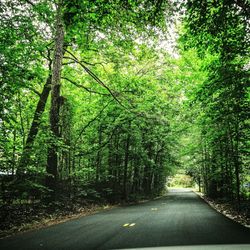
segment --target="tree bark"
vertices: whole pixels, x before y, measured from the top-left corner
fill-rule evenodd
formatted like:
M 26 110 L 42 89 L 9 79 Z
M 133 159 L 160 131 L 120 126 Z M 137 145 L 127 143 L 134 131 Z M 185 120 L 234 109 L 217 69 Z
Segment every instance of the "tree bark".
M 235 143 L 234 164 L 235 168 L 236 186 L 236 190 L 237 204 L 237 208 L 239 212 L 241 208 L 240 185 L 240 167 L 239 150 L 239 123 L 237 115 L 236 116 L 235 133 Z
M 41 121 L 41 117 L 45 109 L 46 104 L 51 88 L 51 75 L 49 75 L 46 82 L 40 95 L 40 98 L 37 104 L 37 106 L 34 114 L 33 119 L 24 147 L 23 152 L 18 165 L 17 174 L 21 174 L 23 171 L 26 165 L 28 165 L 30 157 L 30 150 L 31 150 L 34 143 L 36 137 L 38 133 L 39 127 Z
M 103 149 L 99 149 L 97 153 L 96 162 L 96 173 L 95 180 L 96 184 L 100 181 L 101 165 L 102 159 L 101 150 Z M 98 144 L 100 148 L 102 144 L 102 124 L 99 125 L 98 134 Z
M 127 200 L 128 198 L 128 171 L 129 155 L 130 139 L 131 135 L 130 137 L 130 132 L 128 131 L 127 139 L 126 140 L 125 151 L 124 168 L 123 185 L 123 191 L 124 199 Z M 129 127 L 130 129 L 130 124 Z
M 61 74 L 64 46 L 64 27 L 62 17 L 62 11 L 61 0 L 57 6 L 56 20 L 56 24 L 55 31 L 56 29 L 55 40 L 55 45 L 53 61 L 52 73 L 51 96 L 50 121 L 50 125 L 52 136 L 52 141 L 49 146 L 48 150 L 47 167 L 47 173 L 46 184 L 48 188 L 52 191 L 50 196 L 50 200 L 54 200 L 56 197 L 56 190 L 58 174 L 58 164 L 57 147 L 56 142 L 60 136 L 59 134 L 60 100 L 60 88 Z

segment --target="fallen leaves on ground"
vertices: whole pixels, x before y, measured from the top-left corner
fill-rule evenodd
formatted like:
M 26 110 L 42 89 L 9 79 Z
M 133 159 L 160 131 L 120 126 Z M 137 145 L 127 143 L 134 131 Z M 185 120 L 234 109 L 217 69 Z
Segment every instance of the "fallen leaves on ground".
M 198 192 L 196 192 L 202 199 L 206 201 L 209 205 L 222 214 L 231 219 L 247 227 L 250 227 L 250 221 L 249 214 L 246 213 L 248 212 L 241 211 L 237 211 L 237 210 L 234 206 L 234 205 L 229 202 L 220 200 L 219 199 L 215 200 L 207 197 L 202 193 Z M 246 204 L 246 206 L 249 206 L 249 204 Z M 241 205 L 244 207 L 244 204 Z
M 5 205 L 7 204 L 1 206 L 0 215 L 1 224 L 0 231 L 0 238 L 12 235 L 20 232 L 37 229 L 61 223 L 69 220 L 96 213 L 101 210 L 108 209 L 114 207 L 114 205 L 106 204 L 88 204 L 80 205 L 82 204 L 66 205 L 60 204 L 53 212 L 49 211 L 48 207 L 43 206 L 39 203 L 37 204 L 31 204 Z

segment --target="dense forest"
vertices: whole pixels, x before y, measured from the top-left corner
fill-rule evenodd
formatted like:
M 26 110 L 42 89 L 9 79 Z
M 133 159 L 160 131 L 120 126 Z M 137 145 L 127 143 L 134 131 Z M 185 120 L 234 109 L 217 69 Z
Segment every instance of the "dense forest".
M 163 0 L 99 0 L 95 1 L 37 0 L 1 0 L 0 11 L 0 179 L 1 183 L 0 196 L 1 208 L 24 204 L 42 204 L 50 209 L 59 203 L 90 202 L 107 202 L 112 203 L 156 196 L 162 193 L 166 185 L 166 180 L 180 169 L 190 175 L 208 197 L 228 199 L 239 209 L 249 210 L 250 182 L 249 136 L 250 92 L 249 78 L 250 60 L 250 6 L 248 0 L 216 0 L 212 1 L 198 0 L 177 1 Z

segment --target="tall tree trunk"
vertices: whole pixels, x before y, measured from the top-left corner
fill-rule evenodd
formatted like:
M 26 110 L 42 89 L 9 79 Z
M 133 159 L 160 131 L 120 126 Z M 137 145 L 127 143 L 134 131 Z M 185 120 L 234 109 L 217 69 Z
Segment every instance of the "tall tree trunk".
M 14 177 L 16 162 L 16 129 L 14 129 L 13 134 L 13 142 L 12 157 L 12 165 L 11 172 L 12 178 Z
M 51 88 L 51 75 L 49 75 L 41 93 L 40 96 L 33 118 L 32 122 L 23 151 L 22 155 L 19 161 L 17 172 L 17 174 L 21 174 L 28 163 L 30 158 L 30 150 L 31 150 L 38 132 L 39 127 L 41 119 L 41 117 L 45 109 L 46 104 Z
M 132 163 L 134 166 L 133 178 L 132 191 L 134 193 L 138 193 L 139 191 L 139 185 L 140 173 L 139 168 L 140 164 L 139 159 L 137 156 L 134 160 L 134 162 Z M 137 149 L 134 150 L 137 151 Z
M 204 189 L 203 191 L 207 196 L 209 188 L 208 185 L 209 187 L 208 180 L 208 152 L 206 143 L 203 138 L 202 141 L 203 141 L 202 154 L 202 163 L 203 181 L 204 185 L 203 189 Z
M 62 64 L 63 56 L 64 34 L 64 27 L 62 17 L 62 6 L 60 0 L 57 7 L 56 20 L 55 48 L 54 52 L 52 72 L 51 98 L 50 119 L 50 124 L 52 135 L 53 137 L 48 149 L 47 168 L 47 173 L 46 184 L 48 188 L 52 191 L 51 196 L 50 195 L 51 200 L 55 199 L 55 195 L 57 183 L 58 169 L 57 171 L 58 166 L 57 149 L 56 141 L 59 137 L 59 133 L 60 101 L 60 85 Z
M 234 168 L 235 179 L 236 185 L 235 191 L 236 193 L 237 208 L 239 211 L 240 207 L 240 179 L 239 175 L 240 171 L 240 165 L 238 153 L 238 145 L 239 137 L 238 128 L 238 124 L 234 125 L 236 126 L 234 133 L 236 133 L 235 143 L 234 144 L 233 135 L 233 130 L 231 127 L 230 122 L 228 122 L 228 135 L 229 143 L 231 151 L 230 155 L 232 158 L 232 164 Z
M 127 200 L 128 198 L 128 171 L 129 155 L 130 138 L 130 131 L 128 131 L 127 140 L 126 138 L 125 153 L 124 168 L 123 185 L 123 191 L 124 199 Z M 130 128 L 130 125 L 129 126 Z
M 96 162 L 96 174 L 95 179 L 96 185 L 100 180 L 101 167 L 102 157 L 101 147 L 102 143 L 102 124 L 99 125 L 98 134 L 98 145 L 99 149 L 97 153 Z
M 239 150 L 239 123 L 237 115 L 236 116 L 235 133 L 235 146 L 234 161 L 235 170 L 236 184 L 236 190 L 237 204 L 237 208 L 239 212 L 241 207 L 240 192 L 240 167 Z

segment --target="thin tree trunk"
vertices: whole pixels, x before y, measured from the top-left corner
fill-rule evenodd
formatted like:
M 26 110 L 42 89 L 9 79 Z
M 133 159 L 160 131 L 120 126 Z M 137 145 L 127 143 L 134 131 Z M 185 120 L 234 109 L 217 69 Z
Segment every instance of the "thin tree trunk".
M 22 145 L 24 149 L 25 141 L 25 136 L 26 138 L 24 124 L 24 120 L 22 112 L 23 108 L 22 109 L 21 102 L 20 93 L 18 93 L 18 106 L 19 110 L 20 122 L 21 127 L 22 139 Z
M 96 184 L 100 181 L 101 165 L 102 160 L 101 151 L 103 149 L 99 149 L 97 153 L 96 164 L 96 173 L 95 180 Z M 100 123 L 98 133 L 98 147 L 101 147 L 102 143 L 102 126 Z
M 237 208 L 239 212 L 240 210 L 241 205 L 240 194 L 240 168 L 239 151 L 239 123 L 237 117 L 236 118 L 235 131 L 236 135 L 235 142 L 235 149 L 234 160 L 235 170 L 236 182 L 236 186 L 237 204 Z
M 12 178 L 13 178 L 15 173 L 16 159 L 16 129 L 14 129 L 13 134 L 13 142 L 12 157 L 12 166 L 11 170 Z
M 236 129 L 236 145 L 234 145 L 233 136 L 232 130 L 229 121 L 228 124 L 228 132 L 229 142 L 231 150 L 232 159 L 234 168 L 235 179 L 236 183 L 236 191 L 237 207 L 238 211 L 240 207 L 240 186 L 239 169 L 240 169 L 239 165 L 238 148 L 238 142 L 239 138 L 238 133 L 238 129 Z
M 124 199 L 127 200 L 128 198 L 128 171 L 129 155 L 130 138 L 130 132 L 128 131 L 127 139 L 126 140 L 125 153 L 124 168 L 123 185 L 123 189 Z

